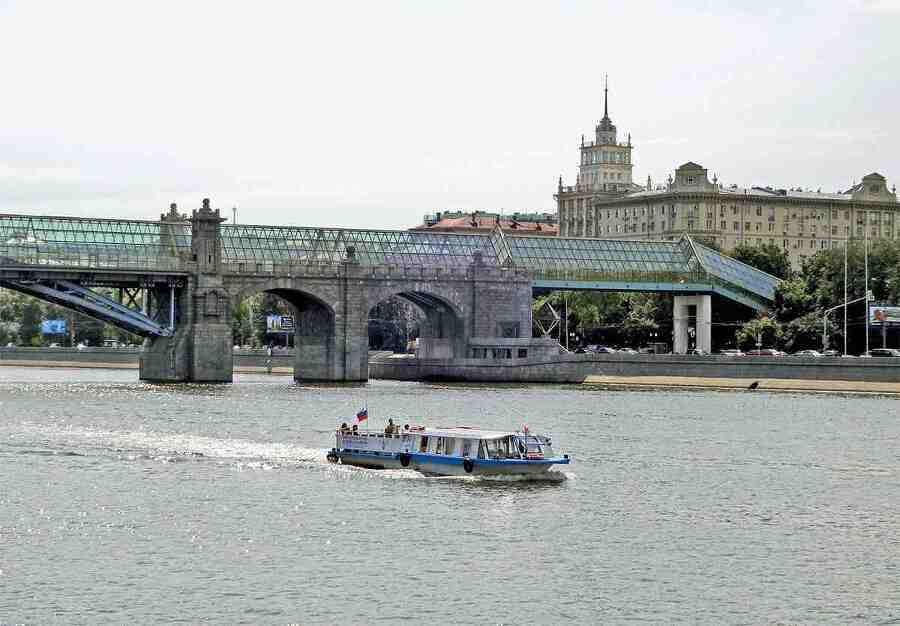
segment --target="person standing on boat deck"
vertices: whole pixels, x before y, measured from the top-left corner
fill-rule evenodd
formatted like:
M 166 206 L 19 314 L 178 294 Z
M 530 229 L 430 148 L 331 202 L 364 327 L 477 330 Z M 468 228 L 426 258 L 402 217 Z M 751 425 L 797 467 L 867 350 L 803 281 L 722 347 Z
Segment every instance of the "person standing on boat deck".
M 346 422 L 345 422 L 341 424 L 340 429 L 341 434 L 348 434 L 350 433 L 350 429 Z
M 396 428 L 393 423 L 392 418 L 389 418 L 387 426 L 386 425 L 384 433 L 388 435 L 392 435 L 396 432 Z
M 358 434 L 358 425 L 356 424 L 355 423 L 352 427 L 352 429 L 351 434 L 355 435 Z

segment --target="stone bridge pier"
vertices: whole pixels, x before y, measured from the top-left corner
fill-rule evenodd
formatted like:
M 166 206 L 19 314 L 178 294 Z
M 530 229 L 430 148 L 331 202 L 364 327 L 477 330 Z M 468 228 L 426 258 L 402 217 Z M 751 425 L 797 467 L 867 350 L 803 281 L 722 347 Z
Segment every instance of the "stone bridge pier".
M 232 378 L 232 335 L 229 297 L 224 288 L 224 278 L 221 273 L 222 255 L 219 227 L 224 220 L 217 212 L 210 209 L 208 200 L 204 200 L 203 207 L 194 212 L 191 221 L 191 247 L 173 251 L 189 270 L 188 275 L 176 285 L 153 289 L 150 293 L 147 313 L 157 321 L 172 327 L 172 336 L 146 339 L 140 361 L 140 379 L 154 382 L 230 382 Z M 174 204 L 170 214 L 161 216 L 162 223 L 174 226 L 185 221 L 187 217 L 176 214 Z

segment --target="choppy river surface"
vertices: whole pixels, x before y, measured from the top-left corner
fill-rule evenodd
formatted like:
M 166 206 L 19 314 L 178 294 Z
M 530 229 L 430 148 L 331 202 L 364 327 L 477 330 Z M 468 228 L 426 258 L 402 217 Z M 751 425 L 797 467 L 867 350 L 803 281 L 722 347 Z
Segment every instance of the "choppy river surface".
M 365 386 L 301 386 L 284 377 L 240 375 L 232 386 L 157 386 L 140 384 L 134 371 L 51 370 L 2 367 L 0 371 L 0 623 L 214 623 L 331 624 L 417 623 L 900 624 L 900 401 L 891 398 L 677 391 L 607 391 L 571 386 L 477 386 L 374 382 Z M 571 453 L 576 461 L 552 481 L 538 483 L 429 478 L 407 471 L 376 471 L 329 465 L 323 459 L 335 426 L 367 403 L 375 427 L 388 418 L 439 425 L 465 423 L 500 429 L 528 426 L 552 434 L 558 451 Z

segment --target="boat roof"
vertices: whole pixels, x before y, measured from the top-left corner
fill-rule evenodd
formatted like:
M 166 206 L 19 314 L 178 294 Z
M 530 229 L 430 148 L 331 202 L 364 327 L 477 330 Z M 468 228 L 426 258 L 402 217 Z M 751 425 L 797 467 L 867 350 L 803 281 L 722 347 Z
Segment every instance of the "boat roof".
M 424 434 L 430 436 L 456 437 L 463 438 L 490 439 L 506 437 L 512 435 L 519 435 L 523 434 L 510 431 L 493 431 L 463 426 L 456 426 L 454 427 L 426 427 L 424 431 L 412 431 L 414 433 Z

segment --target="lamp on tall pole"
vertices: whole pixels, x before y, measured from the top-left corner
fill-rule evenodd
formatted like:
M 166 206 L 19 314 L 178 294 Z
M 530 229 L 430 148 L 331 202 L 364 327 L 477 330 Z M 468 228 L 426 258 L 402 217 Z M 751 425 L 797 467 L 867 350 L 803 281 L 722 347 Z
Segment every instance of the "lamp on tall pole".
M 865 216 L 864 258 L 864 277 L 865 282 L 864 286 L 865 306 L 865 354 L 869 353 L 869 290 L 868 267 L 868 245 L 869 217 L 868 212 L 865 212 Z
M 848 293 L 848 250 L 850 242 L 850 238 L 849 235 L 845 242 L 844 251 L 844 316 L 843 341 L 844 345 L 843 350 L 843 355 L 847 356 L 847 315 Z

